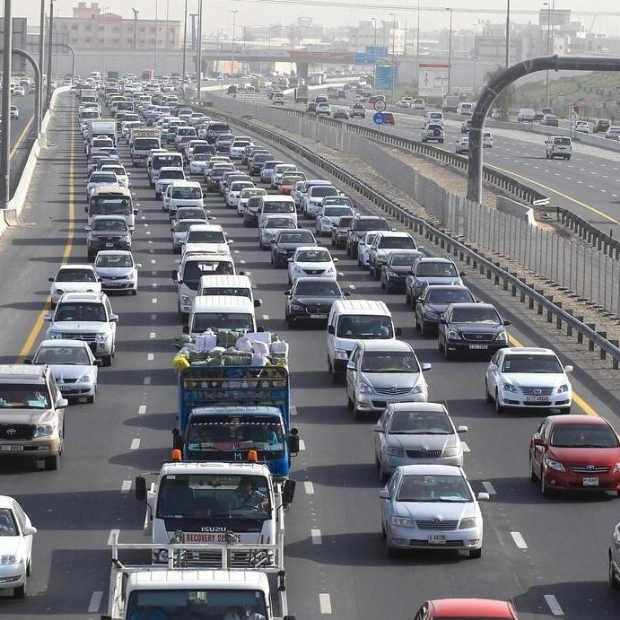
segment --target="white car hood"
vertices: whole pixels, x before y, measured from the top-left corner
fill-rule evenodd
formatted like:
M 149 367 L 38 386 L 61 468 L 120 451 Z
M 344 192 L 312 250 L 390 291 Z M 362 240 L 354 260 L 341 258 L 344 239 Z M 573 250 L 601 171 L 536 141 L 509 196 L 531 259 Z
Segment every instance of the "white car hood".
M 100 292 L 101 286 L 99 282 L 71 282 L 54 282 L 53 285 L 54 290 L 61 290 L 64 292 Z
M 134 273 L 134 268 L 122 267 L 123 268 L 109 267 L 97 267 L 96 272 L 100 277 L 105 278 L 126 278 L 131 277 Z
M 360 373 L 360 379 L 374 388 L 413 388 L 417 383 L 419 379 L 420 373 L 395 373 L 391 372 L 381 373 L 376 373 Z
M 565 374 L 561 373 L 505 373 L 501 376 L 504 381 L 518 387 L 550 387 L 554 388 L 563 384 L 570 384 Z
M 443 451 L 446 447 L 451 447 L 456 445 L 455 434 L 438 435 L 428 434 L 400 434 L 390 433 L 385 436 L 386 445 L 391 446 L 396 446 L 408 450 L 432 451 L 439 450 Z
M 106 332 L 108 324 L 109 323 L 97 321 L 60 321 L 58 322 L 53 322 L 48 329 L 48 333 L 52 331 L 77 333 L 90 332 Z
M 59 365 L 51 364 L 52 373 L 56 380 L 57 384 L 62 385 L 66 380 L 71 379 L 75 380 L 87 373 L 91 374 L 94 367 L 89 365 L 78 364 L 72 365 Z
M 471 517 L 476 515 L 475 505 L 472 501 L 463 503 L 459 502 L 410 502 L 399 502 L 397 511 L 400 516 L 409 516 L 413 521 L 421 520 L 432 521 L 436 519 L 443 520 L 459 520 L 465 517 Z
M 305 271 L 310 270 L 326 270 L 335 265 L 330 261 L 328 262 L 297 262 L 293 263 L 294 267 L 301 269 Z

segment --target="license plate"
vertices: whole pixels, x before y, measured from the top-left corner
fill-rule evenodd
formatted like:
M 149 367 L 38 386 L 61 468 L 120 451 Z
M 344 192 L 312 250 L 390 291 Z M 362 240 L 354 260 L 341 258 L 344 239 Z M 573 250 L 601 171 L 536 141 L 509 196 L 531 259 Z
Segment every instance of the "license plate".
M 124 286 L 124 284 L 119 282 L 104 282 L 105 286 L 108 287 L 119 287 Z
M 432 545 L 445 545 L 446 543 L 446 537 L 443 535 L 429 535 L 428 538 L 428 543 Z
M 547 402 L 548 398 L 544 396 L 529 396 L 525 398 L 527 402 Z
M 107 243 L 106 242 L 105 247 L 109 248 L 113 248 L 114 247 L 114 243 Z
M 72 389 L 72 386 L 70 385 L 60 385 L 58 386 L 61 391 L 68 391 Z
M 470 350 L 484 350 L 488 349 L 488 345 L 484 344 L 470 344 L 469 347 Z
M 23 446 L 21 445 L 0 445 L 0 451 L 7 452 L 14 452 L 23 451 Z
M 583 481 L 583 486 L 598 486 L 599 484 L 599 478 L 597 477 L 584 477 L 582 483 Z
M 325 314 L 311 314 L 310 317 L 312 319 L 327 319 L 329 315 Z
M 217 544 L 226 543 L 226 533 L 213 533 L 191 532 L 185 532 L 184 535 L 184 543 L 203 544 L 211 544 L 209 543 Z

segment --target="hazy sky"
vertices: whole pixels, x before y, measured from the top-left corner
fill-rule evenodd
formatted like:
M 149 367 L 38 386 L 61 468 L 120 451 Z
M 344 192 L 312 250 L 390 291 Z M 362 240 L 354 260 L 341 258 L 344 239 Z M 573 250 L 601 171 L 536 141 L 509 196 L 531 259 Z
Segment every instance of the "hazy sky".
M 219 29 L 232 32 L 233 9 L 237 11 L 235 19 L 237 27 L 259 24 L 264 25 L 293 22 L 298 16 L 312 17 L 318 26 L 339 26 L 354 25 L 361 20 L 369 20 L 375 16 L 378 20 L 392 21 L 391 12 L 404 27 L 405 21 L 411 27 L 417 23 L 417 0 L 203 0 L 204 22 L 204 32 L 213 32 Z M 421 29 L 428 30 L 437 30 L 448 27 L 448 15 L 444 8 L 453 8 L 453 27 L 470 29 L 481 20 L 503 22 L 505 18 L 506 0 L 419 0 Z M 620 31 L 620 3 L 616 0 L 598 0 L 594 2 L 583 0 L 550 0 L 557 9 L 568 9 L 584 14 L 574 16 L 574 21 L 580 21 L 595 32 L 617 35 Z M 156 5 L 159 19 L 169 19 L 183 20 L 184 0 L 100 0 L 99 5 L 126 18 L 132 18 L 132 7 L 139 11 L 139 18 L 155 18 Z M 12 8 L 14 17 L 27 17 L 30 26 L 39 25 L 40 0 L 13 0 Z M 535 12 L 543 8 L 543 2 L 535 0 L 512 0 L 513 20 L 519 22 L 537 21 L 535 15 L 516 14 L 516 10 L 531 10 Z M 57 15 L 68 17 L 72 15 L 72 8 L 77 5 L 77 0 L 53 0 Z M 198 0 L 188 0 L 188 13 L 197 12 Z M 593 6 L 596 11 L 615 13 L 617 17 L 603 16 L 593 17 Z M 496 9 L 501 13 L 483 13 L 480 9 Z M 50 0 L 45 0 L 47 8 Z M 423 10 L 431 7 L 435 10 Z

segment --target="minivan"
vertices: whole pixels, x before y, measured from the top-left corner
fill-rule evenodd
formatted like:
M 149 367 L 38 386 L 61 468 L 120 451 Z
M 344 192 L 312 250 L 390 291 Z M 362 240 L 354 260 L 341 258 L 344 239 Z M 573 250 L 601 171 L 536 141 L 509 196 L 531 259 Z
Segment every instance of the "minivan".
M 248 275 L 206 275 L 201 277 L 198 293 L 199 296 L 239 296 L 248 298 L 254 305 L 254 307 L 259 307 L 262 303 L 260 299 L 254 299 L 252 284 Z
M 401 329 L 394 327 L 391 313 L 386 304 L 380 301 L 354 299 L 336 300 L 332 306 L 328 319 L 327 330 L 327 358 L 328 372 L 336 384 L 345 377 L 349 357 L 356 343 L 361 340 L 372 339 L 393 339 L 401 334 Z
M 546 159 L 552 159 L 558 157 L 564 158 L 570 160 L 572 152 L 572 141 L 570 137 L 560 136 L 550 136 L 545 140 L 546 154 Z
M 474 103 L 462 102 L 458 104 L 457 109 L 457 114 L 459 114 L 465 116 L 472 116 L 474 107 Z
M 196 181 L 174 181 L 169 190 L 169 198 L 167 203 L 164 203 L 164 207 L 168 209 L 170 219 L 174 219 L 176 212 L 179 207 L 188 207 L 186 206 L 200 207 L 204 206 L 204 199 L 202 187 L 200 183 Z
M 255 317 L 254 303 L 246 297 L 231 295 L 220 295 L 214 296 L 209 295 L 195 297 L 192 304 L 188 325 L 184 327 L 184 332 L 196 336 L 210 329 L 217 333 L 223 330 L 237 333 L 239 338 L 249 332 L 253 333 L 257 331 Z

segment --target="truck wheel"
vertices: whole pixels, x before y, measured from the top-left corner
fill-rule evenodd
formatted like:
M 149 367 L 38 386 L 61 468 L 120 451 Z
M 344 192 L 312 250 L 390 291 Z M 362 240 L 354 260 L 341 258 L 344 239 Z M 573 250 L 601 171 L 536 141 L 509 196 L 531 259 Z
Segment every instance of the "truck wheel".
M 60 454 L 56 454 L 56 455 L 48 457 L 44 459 L 44 466 L 45 470 L 50 471 L 55 471 L 59 469 Z
M 107 355 L 107 356 L 102 357 L 103 367 L 110 367 L 112 364 L 112 355 Z

